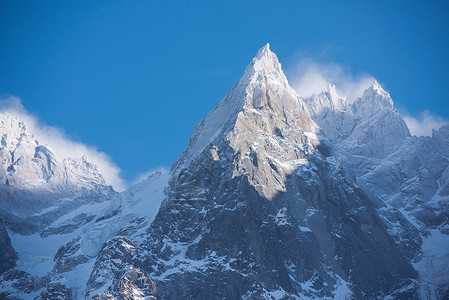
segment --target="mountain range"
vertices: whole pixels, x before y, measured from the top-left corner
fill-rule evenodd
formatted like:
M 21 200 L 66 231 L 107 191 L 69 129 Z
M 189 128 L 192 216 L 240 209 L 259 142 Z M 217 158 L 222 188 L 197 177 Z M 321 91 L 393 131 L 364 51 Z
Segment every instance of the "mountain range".
M 187 147 L 168 172 L 159 171 L 120 194 L 106 184 L 102 175 L 87 157 L 58 159 L 49 145 L 41 145 L 18 117 L 0 112 L 0 299 L 449 299 L 449 124 L 433 131 L 432 137 L 412 136 L 388 93 L 376 81 L 354 102 L 339 95 L 335 86 L 310 97 L 300 97 L 290 85 L 276 56 L 267 45 L 261 48 L 227 96 L 197 125 Z

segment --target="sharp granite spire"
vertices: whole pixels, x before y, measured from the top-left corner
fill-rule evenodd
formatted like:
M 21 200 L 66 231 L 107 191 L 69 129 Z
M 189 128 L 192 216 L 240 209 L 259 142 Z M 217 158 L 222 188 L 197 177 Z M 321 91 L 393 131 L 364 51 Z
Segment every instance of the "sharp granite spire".
M 197 125 L 187 148 L 172 168 L 173 177 L 176 178 L 182 170 L 188 168 L 191 162 L 211 155 L 211 148 L 216 158 L 225 149 L 231 147 L 228 151 L 237 156 L 230 163 L 234 169 L 233 176 L 245 175 L 261 194 L 270 198 L 276 193 L 285 189 L 283 185 L 287 175 L 299 164 L 304 163 L 305 154 L 312 152 L 317 143 L 317 139 L 313 132 L 316 126 L 312 120 L 305 104 L 288 83 L 277 57 L 269 48 L 269 43 L 259 50 L 241 77 L 230 92 L 208 116 Z M 277 184 L 260 184 L 259 181 L 270 182 Z

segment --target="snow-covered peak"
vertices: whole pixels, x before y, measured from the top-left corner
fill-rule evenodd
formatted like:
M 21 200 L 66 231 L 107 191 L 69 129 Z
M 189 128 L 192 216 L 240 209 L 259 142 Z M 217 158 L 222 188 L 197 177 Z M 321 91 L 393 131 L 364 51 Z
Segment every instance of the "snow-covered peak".
M 252 68 L 256 71 L 263 72 L 273 72 L 282 73 L 281 66 L 275 53 L 272 52 L 269 47 L 268 43 L 258 51 L 251 64 L 247 67 L 247 71 Z
M 106 186 L 105 182 L 102 176 L 98 171 L 95 165 L 89 162 L 85 156 L 81 158 L 69 158 L 62 160 L 58 160 L 50 147 L 40 144 L 33 134 L 28 132 L 26 124 L 17 117 L 7 113 L 0 113 L 0 182 L 12 188 L 32 190 L 71 191 L 93 188 L 100 186 Z
M 335 85 L 331 84 L 328 84 L 328 87 L 326 92 L 334 107 L 334 108 L 339 109 L 343 108 L 347 103 L 346 97 L 343 96 L 339 94 L 338 93 Z
M 327 90 L 329 94 L 330 94 L 332 98 L 335 98 L 339 97 L 339 96 L 336 90 L 336 86 L 333 84 L 329 83 L 327 87 Z
M 374 81 L 370 87 L 369 86 L 368 90 L 372 90 L 376 92 L 378 94 L 383 96 L 384 97 L 390 97 L 389 93 L 387 93 L 377 81 L 378 80 L 374 80 Z
M 410 134 L 404 121 L 398 112 L 394 109 L 392 100 L 389 94 L 375 81 L 370 87 L 365 90 L 362 97 L 355 100 L 352 104 L 346 101 L 345 97 L 339 96 L 335 86 L 329 85 L 328 90 L 319 94 L 303 99 L 307 104 L 313 120 L 320 126 L 322 133 L 333 142 L 342 143 L 343 147 L 358 155 L 369 156 L 383 156 L 388 154 L 398 148 Z
M 270 50 L 270 45 L 268 42 L 267 44 L 263 46 L 263 47 L 259 49 L 255 57 L 255 59 L 260 59 L 262 56 L 274 53 Z
M 272 52 L 269 47 L 268 43 L 258 51 L 256 55 L 246 69 L 244 74 L 239 81 L 240 84 L 248 84 L 248 82 L 256 82 L 262 80 L 269 81 L 271 84 L 278 85 L 284 88 L 289 87 L 287 79 L 285 75 L 282 70 L 281 65 L 275 53 Z
M 80 158 L 68 158 L 63 160 L 63 163 L 69 175 L 70 180 L 74 185 L 79 186 L 91 187 L 94 185 L 106 186 L 106 183 L 102 175 L 98 170 L 96 165 L 88 161 L 87 155 Z
M 392 108 L 394 104 L 392 99 L 389 93 L 384 90 L 379 83 L 375 80 L 373 84 L 367 89 L 364 92 L 362 98 L 372 98 L 372 100 L 385 104 L 389 107 Z
M 383 110 L 393 110 L 393 101 L 389 94 L 383 89 L 376 80 L 369 88 L 365 90 L 362 97 L 355 100 L 353 106 L 356 113 L 362 117 L 366 117 L 371 116 Z
M 16 117 L 6 112 L 0 112 L 0 127 L 2 130 L 7 129 L 15 130 L 21 133 L 27 132 L 26 131 L 26 125 L 22 122 Z
M 339 95 L 336 89 L 336 86 L 332 84 L 328 84 L 327 90 L 324 91 L 318 94 L 314 94 L 311 96 L 303 99 L 306 103 L 311 114 L 312 118 L 315 118 L 319 115 L 328 111 L 339 111 L 344 110 L 348 108 L 348 103 L 346 97 Z
M 15 147 L 21 137 L 27 134 L 27 128 L 24 122 L 21 122 L 17 117 L 13 116 L 8 113 L 0 113 L 0 148 L 6 148 L 11 149 Z

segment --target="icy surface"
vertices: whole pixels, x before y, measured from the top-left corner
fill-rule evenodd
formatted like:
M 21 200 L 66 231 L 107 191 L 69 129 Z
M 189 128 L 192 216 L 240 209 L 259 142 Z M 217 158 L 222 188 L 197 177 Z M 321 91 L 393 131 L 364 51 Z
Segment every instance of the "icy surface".
M 103 216 L 112 216 L 103 222 L 96 222 L 91 225 L 83 236 L 81 244 L 83 252 L 88 256 L 95 257 L 99 252 L 106 241 L 113 237 L 132 220 L 138 218 L 144 218 L 146 223 L 150 223 L 154 218 L 158 211 L 161 204 L 165 197 L 164 190 L 168 181 L 168 172 L 156 172 L 143 181 L 139 183 L 115 197 L 107 207 L 98 214 L 100 216 L 97 220 Z

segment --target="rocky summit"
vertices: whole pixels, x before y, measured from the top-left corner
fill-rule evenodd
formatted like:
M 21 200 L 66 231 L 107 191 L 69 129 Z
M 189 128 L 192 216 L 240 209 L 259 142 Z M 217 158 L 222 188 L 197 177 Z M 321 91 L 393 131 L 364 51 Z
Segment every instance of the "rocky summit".
M 353 102 L 339 95 L 335 86 L 330 85 L 326 91 L 306 98 L 299 96 L 289 84 L 278 60 L 267 44 L 261 48 L 227 96 L 196 127 L 188 145 L 169 172 L 157 172 L 120 194 L 106 185 L 102 176 L 86 157 L 59 160 L 48 146 L 39 144 L 19 119 L 6 113 L 0 114 L 0 277 L 0 299 L 448 299 L 449 293 L 449 125 L 434 131 L 432 137 L 412 136 L 388 93 L 376 82 Z

